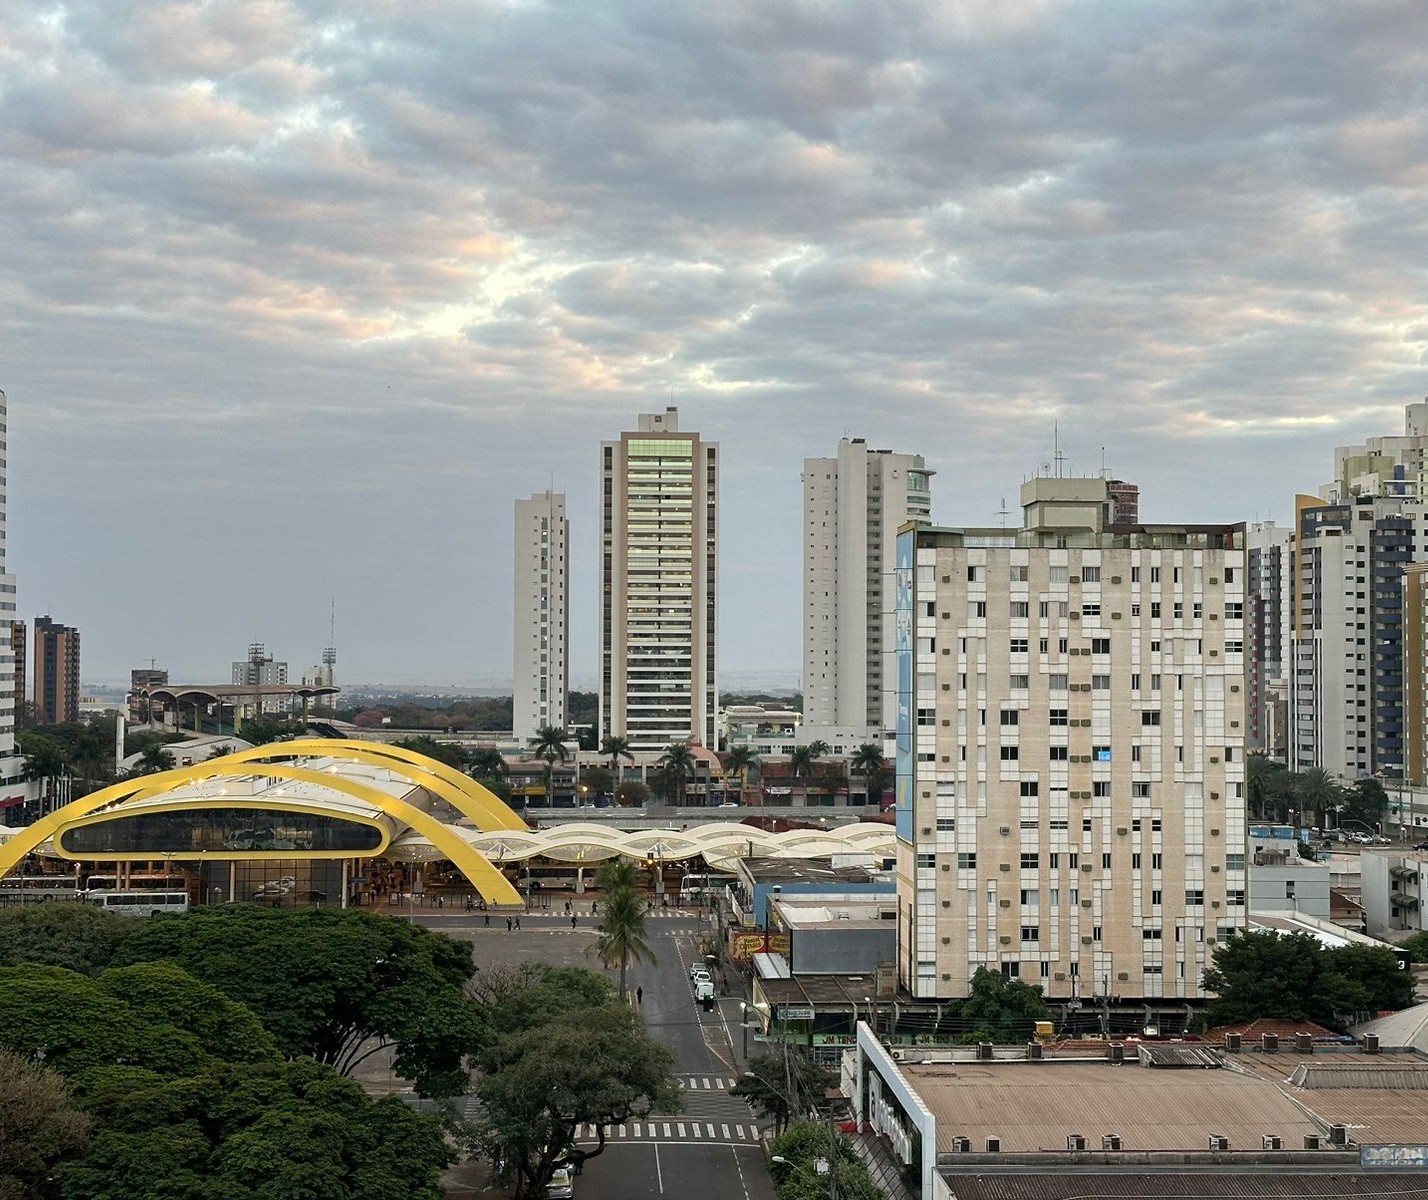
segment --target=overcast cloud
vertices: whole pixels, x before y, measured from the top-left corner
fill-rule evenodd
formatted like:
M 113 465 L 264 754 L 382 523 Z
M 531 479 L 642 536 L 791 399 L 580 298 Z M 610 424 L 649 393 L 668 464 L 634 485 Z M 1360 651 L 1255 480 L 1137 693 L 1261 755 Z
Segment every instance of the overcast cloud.
M 573 673 L 593 676 L 597 443 L 668 403 L 724 449 L 722 669 L 798 671 L 801 458 L 832 453 L 844 433 L 929 458 L 939 522 L 986 524 L 1051 450 L 1054 421 L 1075 467 L 1139 480 L 1147 519 L 1284 519 L 1292 493 L 1323 483 L 1334 444 L 1401 430 L 1402 406 L 1428 392 L 1428 6 L 1416 0 L 1076 4 L 1037 0 L 462 3 L 435 0 L 20 3 L 0 16 L 0 386 L 9 394 L 9 556 L 23 617 L 45 611 L 82 628 L 86 679 L 119 675 L 153 656 L 180 678 L 219 677 L 255 638 L 300 670 L 317 659 L 336 598 L 340 680 L 500 681 L 510 675 L 512 501 L 553 481 L 570 495 L 575 553 Z

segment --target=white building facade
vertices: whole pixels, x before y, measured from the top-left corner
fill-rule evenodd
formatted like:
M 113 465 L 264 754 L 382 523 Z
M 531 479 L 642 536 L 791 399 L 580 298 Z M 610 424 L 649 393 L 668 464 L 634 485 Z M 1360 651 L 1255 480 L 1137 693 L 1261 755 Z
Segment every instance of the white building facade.
M 513 732 L 518 744 L 528 744 L 542 726 L 566 728 L 569 665 L 568 644 L 569 583 L 568 568 L 569 523 L 563 494 L 547 490 L 515 502 Z
M 897 530 L 907 521 L 931 521 L 930 475 L 921 456 L 871 449 L 863 439 L 842 439 L 836 458 L 811 458 L 804 461 L 804 594 L 803 687 L 805 721 L 811 736 L 828 727 L 857 731 L 866 738 L 879 741 L 891 734 L 896 720 L 896 693 L 892 686 L 894 627 L 892 592 Z
M 717 624 L 718 446 L 680 429 L 677 408 L 639 415 L 637 429 L 601 446 L 600 735 L 624 737 L 636 753 L 651 755 L 691 738 L 712 749 L 717 743 Z
M 16 610 L 16 585 L 14 576 L 5 571 L 7 473 L 7 402 L 4 392 L 0 390 L 0 804 L 0 824 L 4 824 L 6 810 L 25 801 L 31 789 L 25 781 L 23 759 L 16 753 L 14 704 L 16 663 L 11 642 L 11 629 Z
M 1248 685 L 1247 716 L 1247 743 L 1250 749 L 1262 752 L 1277 761 L 1288 761 L 1289 687 L 1292 662 L 1293 632 L 1293 530 L 1267 520 L 1250 524 L 1246 532 L 1248 559 L 1245 638 Z
M 1104 479 L 1037 478 L 1022 486 L 1023 530 L 916 528 L 898 536 L 897 819 L 900 978 L 920 998 L 964 997 L 979 966 L 1038 985 L 1052 998 L 1203 997 L 1202 973 L 1218 941 L 1246 923 L 1244 604 L 1246 568 L 1243 525 L 1109 525 L 1111 504 Z

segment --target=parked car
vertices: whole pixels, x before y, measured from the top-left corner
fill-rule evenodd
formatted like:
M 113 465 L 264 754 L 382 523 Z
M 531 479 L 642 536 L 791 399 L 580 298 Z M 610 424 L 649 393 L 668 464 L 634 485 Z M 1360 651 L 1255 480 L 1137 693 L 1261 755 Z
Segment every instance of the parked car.
M 553 1174 L 545 1193 L 548 1200 L 573 1200 L 573 1175 L 569 1167 L 558 1167 Z
M 1416 851 L 1428 851 L 1428 841 L 1422 841 L 1415 844 L 1412 848 Z

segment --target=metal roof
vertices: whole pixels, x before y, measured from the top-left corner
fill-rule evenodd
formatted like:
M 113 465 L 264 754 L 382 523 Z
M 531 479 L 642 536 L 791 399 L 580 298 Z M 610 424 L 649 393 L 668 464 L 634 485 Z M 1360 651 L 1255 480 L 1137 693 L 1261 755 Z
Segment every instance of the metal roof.
M 1350 1173 L 1343 1171 L 1298 1172 L 1281 1167 L 1269 1171 L 1249 1172 L 1238 1166 L 1228 1173 L 1149 1173 L 1133 1169 L 1118 1173 L 1048 1172 L 1044 1167 L 1033 1173 L 988 1173 L 984 1167 L 964 1173 L 947 1170 L 940 1172 L 956 1200 L 1198 1200 L 1338 1200 L 1348 1197 L 1394 1197 L 1398 1200 L 1423 1200 L 1428 1197 L 1428 1180 L 1422 1173 Z

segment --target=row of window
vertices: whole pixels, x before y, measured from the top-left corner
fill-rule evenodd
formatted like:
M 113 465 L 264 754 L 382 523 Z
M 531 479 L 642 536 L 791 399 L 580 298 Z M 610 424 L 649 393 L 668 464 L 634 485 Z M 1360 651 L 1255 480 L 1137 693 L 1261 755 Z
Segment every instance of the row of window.
M 1083 565 L 1078 568 L 1077 578 L 1081 584 L 1099 584 L 1101 580 L 1101 567 L 1097 565 Z M 1049 567 L 1049 579 L 1051 583 L 1069 583 L 1072 579 L 1069 566 L 1054 565 Z M 1027 565 L 1012 564 L 1009 568 L 1009 577 L 1012 582 L 1027 582 L 1029 569 Z M 966 569 L 966 577 L 969 582 L 981 582 L 986 580 L 986 567 L 981 565 L 969 565 Z M 1158 583 L 1162 581 L 1162 568 L 1158 566 L 1149 567 L 1149 582 Z M 1235 567 L 1225 567 L 1221 574 L 1226 584 L 1235 583 Z M 1130 568 L 1131 583 L 1141 582 L 1143 569 L 1137 565 Z M 1181 583 L 1184 567 L 1171 567 L 1171 583 Z

